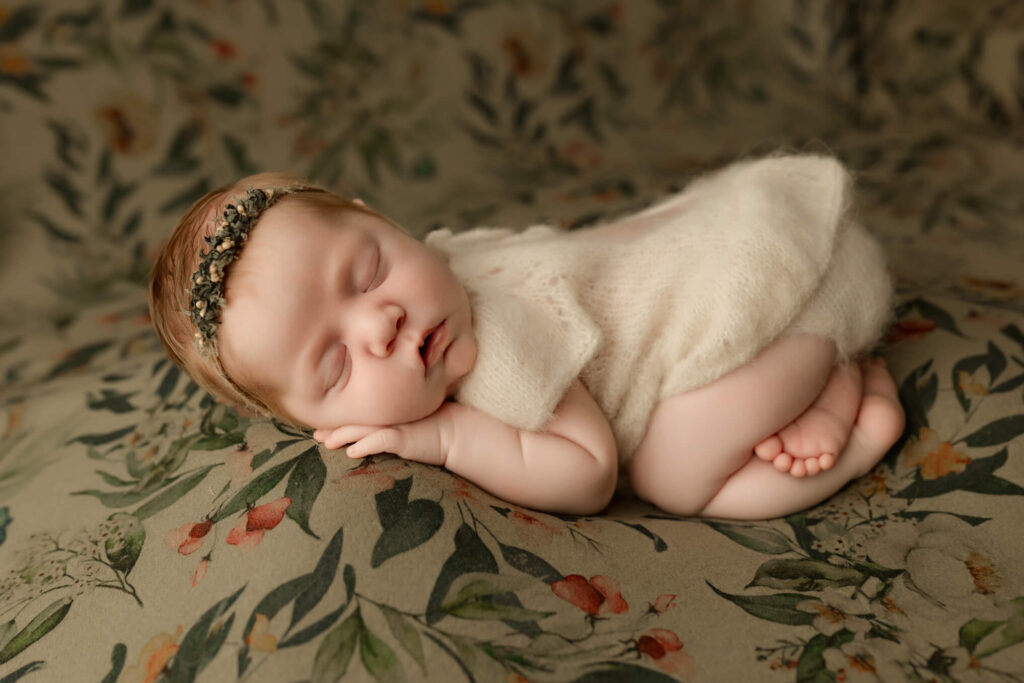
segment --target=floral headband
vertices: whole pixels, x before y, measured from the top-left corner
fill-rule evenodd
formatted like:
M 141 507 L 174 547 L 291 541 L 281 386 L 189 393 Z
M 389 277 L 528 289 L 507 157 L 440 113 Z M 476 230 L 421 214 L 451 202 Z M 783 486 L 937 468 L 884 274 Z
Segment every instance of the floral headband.
M 233 204 L 227 204 L 217 223 L 217 228 L 213 234 L 204 238 L 209 249 L 201 251 L 198 268 L 192 275 L 192 286 L 190 292 L 190 317 L 197 330 L 195 334 L 196 345 L 202 355 L 217 357 L 216 333 L 220 320 L 220 313 L 225 304 L 223 294 L 227 267 L 238 259 L 252 229 L 263 212 L 286 195 L 301 192 L 324 192 L 321 188 L 308 185 L 298 185 L 286 187 L 250 189 Z

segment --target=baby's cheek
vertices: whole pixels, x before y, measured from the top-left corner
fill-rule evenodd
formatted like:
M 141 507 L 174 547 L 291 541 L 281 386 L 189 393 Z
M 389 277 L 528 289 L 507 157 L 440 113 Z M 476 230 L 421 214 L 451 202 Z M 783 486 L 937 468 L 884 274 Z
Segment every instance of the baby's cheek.
M 459 381 L 471 371 L 475 363 L 477 355 L 477 347 L 474 335 L 470 331 L 455 342 L 449 352 L 448 356 L 448 372 L 452 389 L 457 385 Z

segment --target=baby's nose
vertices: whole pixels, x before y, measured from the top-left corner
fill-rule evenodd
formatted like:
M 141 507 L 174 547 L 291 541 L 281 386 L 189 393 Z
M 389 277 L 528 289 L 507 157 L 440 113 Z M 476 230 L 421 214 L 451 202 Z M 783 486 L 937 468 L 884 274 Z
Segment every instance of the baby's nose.
M 406 317 L 404 310 L 395 304 L 385 304 L 374 314 L 372 323 L 368 327 L 367 349 L 374 355 L 380 357 L 387 357 L 393 352 L 397 338 Z

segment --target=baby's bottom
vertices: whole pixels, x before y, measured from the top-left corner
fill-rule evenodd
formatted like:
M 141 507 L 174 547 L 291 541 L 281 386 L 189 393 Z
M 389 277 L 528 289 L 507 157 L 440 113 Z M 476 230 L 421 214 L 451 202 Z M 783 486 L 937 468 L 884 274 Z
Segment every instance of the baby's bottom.
M 754 360 L 710 384 L 663 401 L 655 409 L 643 439 L 629 465 L 630 480 L 636 494 L 669 512 L 684 515 L 747 519 L 778 517 L 804 509 L 830 496 L 855 477 L 866 475 L 902 433 L 904 416 L 893 380 L 882 363 L 870 361 L 861 364 L 863 393 L 848 441 L 832 468 L 813 477 L 797 478 L 754 455 L 754 448 L 801 416 L 822 392 L 837 360 L 833 342 L 809 334 L 782 338 L 763 350 Z

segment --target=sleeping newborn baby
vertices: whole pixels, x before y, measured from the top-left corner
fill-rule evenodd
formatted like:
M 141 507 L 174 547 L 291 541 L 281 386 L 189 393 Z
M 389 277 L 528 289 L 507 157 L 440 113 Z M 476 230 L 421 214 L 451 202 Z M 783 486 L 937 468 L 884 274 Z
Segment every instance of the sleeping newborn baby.
M 638 214 L 572 232 L 537 225 L 522 232 L 483 228 L 456 235 L 441 229 L 420 242 L 358 200 L 350 201 L 284 174 L 260 174 L 206 195 L 187 212 L 155 264 L 149 284 L 152 317 L 169 354 L 203 387 L 225 402 L 314 430 L 315 439 L 354 458 L 385 452 L 449 469 L 509 502 L 548 511 L 590 515 L 607 506 L 621 470 L 639 496 L 674 514 L 760 520 L 812 506 L 871 469 L 898 438 L 905 422 L 894 382 L 882 360 L 865 358 L 891 316 L 891 286 L 880 247 L 849 215 L 849 176 L 836 161 L 822 156 L 790 156 L 738 163 L 692 182 L 684 191 Z

